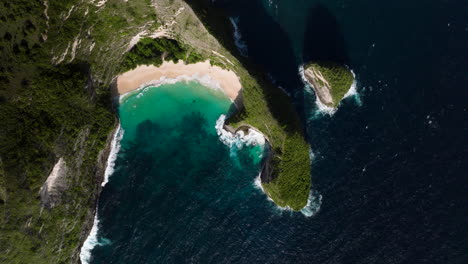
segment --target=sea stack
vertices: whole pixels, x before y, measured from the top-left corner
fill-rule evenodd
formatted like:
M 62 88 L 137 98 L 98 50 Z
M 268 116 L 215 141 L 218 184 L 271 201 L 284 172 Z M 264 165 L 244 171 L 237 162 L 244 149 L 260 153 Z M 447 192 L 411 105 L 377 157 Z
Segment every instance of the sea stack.
M 313 62 L 309 63 L 304 66 L 304 76 L 307 82 L 311 85 L 315 92 L 318 100 L 324 105 L 333 108 L 337 108 L 340 102 L 351 87 L 354 81 L 354 76 L 350 69 L 343 65 L 333 62 L 328 61 L 326 62 Z

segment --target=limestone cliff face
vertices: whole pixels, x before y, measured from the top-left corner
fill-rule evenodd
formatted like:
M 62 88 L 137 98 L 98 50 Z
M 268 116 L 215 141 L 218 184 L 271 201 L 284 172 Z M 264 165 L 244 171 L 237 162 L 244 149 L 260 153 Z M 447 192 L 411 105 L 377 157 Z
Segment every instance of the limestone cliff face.
M 313 62 L 304 67 L 303 77 L 311 86 L 314 90 L 317 97 L 317 101 L 326 107 L 337 108 L 340 102 L 352 88 L 355 80 L 353 72 L 345 66 L 332 62 Z
M 68 168 L 66 163 L 63 158 L 59 158 L 59 159 L 53 168 L 47 179 L 42 186 L 40 190 L 41 202 L 43 206 L 48 208 L 52 208 L 57 205 L 60 201 L 63 193 L 67 188 L 67 183 L 66 176 L 69 169 Z
M 304 75 L 306 79 L 311 85 L 320 101 L 325 105 L 332 106 L 336 104 L 333 99 L 331 93 L 332 88 L 328 81 L 325 78 L 322 73 L 318 68 L 312 65 L 304 69 Z

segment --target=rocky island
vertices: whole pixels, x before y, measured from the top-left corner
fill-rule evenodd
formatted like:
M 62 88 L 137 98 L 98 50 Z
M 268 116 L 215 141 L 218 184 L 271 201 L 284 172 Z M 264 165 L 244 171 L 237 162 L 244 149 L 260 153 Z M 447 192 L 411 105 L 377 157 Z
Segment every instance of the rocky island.
M 353 72 L 344 66 L 334 62 L 326 61 L 328 62 L 311 62 L 304 67 L 304 76 L 307 81 L 313 88 L 320 103 L 328 107 L 337 108 L 340 102 L 345 96 L 350 89 L 354 81 Z

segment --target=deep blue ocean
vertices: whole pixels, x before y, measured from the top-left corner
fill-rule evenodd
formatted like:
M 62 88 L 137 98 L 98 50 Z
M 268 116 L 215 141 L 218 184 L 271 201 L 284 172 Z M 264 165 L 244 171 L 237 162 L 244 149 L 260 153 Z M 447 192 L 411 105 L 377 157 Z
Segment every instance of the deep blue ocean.
M 462 0 L 402 1 L 341 0 L 337 1 L 287 0 L 217 0 L 212 4 L 222 9 L 235 21 L 248 59 L 269 73 L 277 85 L 287 90 L 301 115 L 313 153 L 312 170 L 312 187 L 316 196 L 322 196 L 319 212 L 311 217 L 277 209 L 254 184 L 259 168 L 257 152 L 247 147 L 234 153 L 219 141 L 214 129 L 217 116 L 228 112 L 230 102 L 210 99 L 220 96 L 192 83 L 175 85 L 164 103 L 155 99 L 142 120 L 124 117 L 140 105 L 137 100 L 152 97 L 147 95 L 127 99 L 119 109 L 125 133 L 113 174 L 102 192 L 98 208 L 99 220 L 98 244 L 92 251 L 92 263 L 344 263 L 417 263 L 468 264 L 468 3 Z M 318 112 L 313 92 L 306 91 L 298 73 L 299 65 L 310 60 L 332 60 L 348 65 L 356 75 L 358 94 L 344 100 L 335 114 L 331 115 Z M 174 113 L 160 116 L 161 105 L 174 104 Z M 192 97 L 178 98 L 176 89 L 186 96 Z M 210 101 L 220 102 L 215 107 Z

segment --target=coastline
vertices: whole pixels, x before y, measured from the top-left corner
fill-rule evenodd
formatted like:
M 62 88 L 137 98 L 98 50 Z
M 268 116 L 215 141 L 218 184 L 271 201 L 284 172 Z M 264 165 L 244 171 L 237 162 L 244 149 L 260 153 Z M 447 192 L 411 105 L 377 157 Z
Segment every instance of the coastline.
M 103 186 L 103 184 L 106 180 L 105 178 L 108 170 L 109 164 L 114 162 L 112 153 L 115 152 L 115 144 L 113 144 L 115 141 L 120 129 L 120 124 L 118 120 L 114 127 L 110 132 L 106 141 L 105 148 L 99 153 L 96 168 L 95 178 L 96 180 L 96 188 L 93 194 L 93 202 L 89 209 L 85 220 L 84 221 L 83 228 L 80 235 L 80 242 L 72 258 L 77 264 L 79 260 L 81 264 L 85 264 L 88 262 L 83 262 L 81 257 L 86 241 L 90 238 L 92 230 L 96 222 L 97 216 L 97 207 L 99 199 Z
M 212 66 L 208 61 L 187 65 L 182 62 L 176 63 L 170 62 L 165 62 L 159 67 L 145 65 L 141 65 L 134 69 L 117 76 L 116 85 L 115 89 L 121 98 L 129 93 L 146 87 L 150 85 L 156 86 L 164 83 L 195 80 L 208 88 L 220 90 L 235 103 L 241 98 L 241 86 L 239 78 L 233 71 L 223 69 L 217 66 Z M 87 216 L 81 236 L 79 248 L 79 253 L 75 257 L 80 259 L 81 263 L 85 264 L 89 262 L 91 258 L 91 252 L 94 247 L 100 243 L 97 237 L 99 220 L 97 212 L 97 206 L 100 194 L 113 172 L 116 157 L 120 147 L 119 143 L 124 133 L 118 122 L 107 139 L 106 148 L 100 153 L 99 160 L 98 169 L 96 176 L 99 183 L 95 193 L 96 195 L 93 208 Z M 257 132 L 265 138 L 264 134 Z
M 306 90 L 310 92 L 314 92 L 316 99 L 315 101 L 318 111 L 325 114 L 332 115 L 336 112 L 343 99 L 353 96 L 357 96 L 358 105 L 360 102 L 359 95 L 357 91 L 357 85 L 356 76 L 354 72 L 349 67 L 345 65 L 351 73 L 353 77 L 353 81 L 347 91 L 343 96 L 339 102 L 334 105 L 330 105 L 325 102 L 322 98 L 329 96 L 331 98 L 330 90 L 324 89 L 317 89 L 317 87 L 321 87 L 317 83 L 313 81 L 313 78 L 307 78 L 306 76 L 305 64 L 299 66 L 299 74 L 305 86 Z
M 316 94 L 321 103 L 329 107 L 332 107 L 338 103 L 333 100 L 331 93 L 331 86 L 327 80 L 324 77 L 321 72 L 316 69 L 315 69 L 313 65 L 312 67 L 306 68 L 303 69 L 303 73 L 306 80 L 310 83 Z M 320 82 L 324 85 L 320 85 L 319 83 Z
M 220 90 L 233 101 L 237 101 L 241 92 L 242 88 L 239 77 L 233 71 L 220 68 L 222 67 L 211 65 L 208 60 L 192 64 L 186 64 L 181 61 L 177 63 L 165 61 L 158 67 L 151 65 L 141 65 L 134 69 L 124 73 L 118 76 L 116 81 L 118 94 L 121 96 L 133 91 L 152 85 L 156 85 L 167 82 L 169 80 L 181 81 L 184 80 L 197 80 L 204 85 Z

